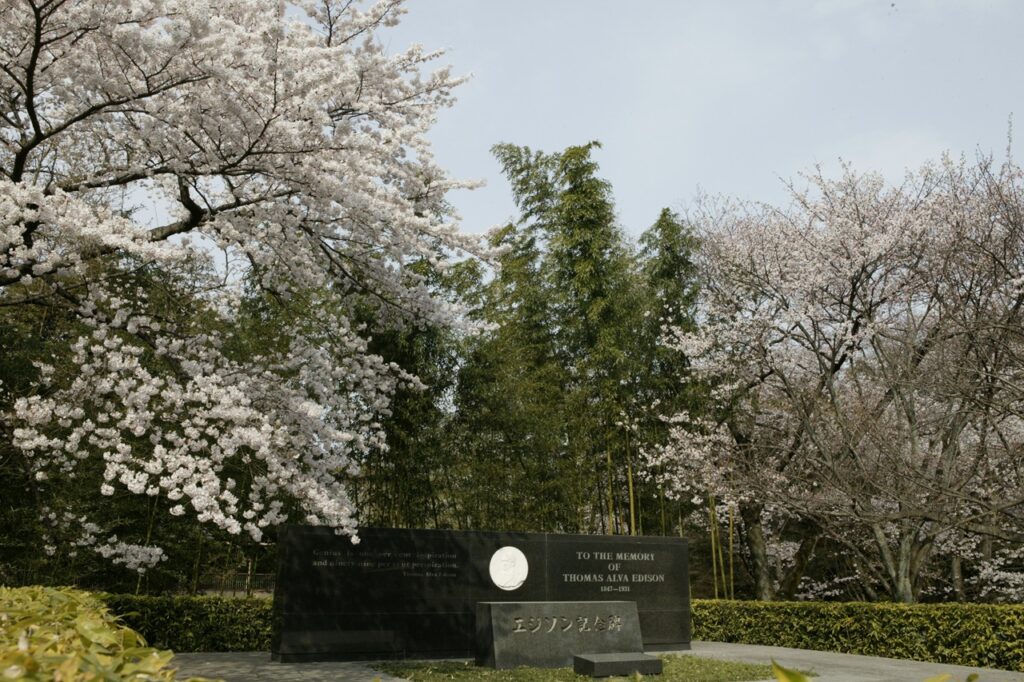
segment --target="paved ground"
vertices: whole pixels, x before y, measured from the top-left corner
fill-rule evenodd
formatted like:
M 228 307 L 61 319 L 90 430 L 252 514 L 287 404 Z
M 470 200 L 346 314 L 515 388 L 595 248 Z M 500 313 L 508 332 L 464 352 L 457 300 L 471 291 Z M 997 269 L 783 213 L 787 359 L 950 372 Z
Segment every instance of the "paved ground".
M 179 667 L 178 678 L 184 680 L 191 676 L 223 679 L 227 682 L 371 682 L 379 678 L 383 682 L 401 682 L 401 678 L 396 678 L 374 670 L 371 663 L 342 662 L 306 663 L 277 663 L 271 661 L 269 652 L 234 652 L 230 653 L 192 653 L 176 654 L 173 660 Z
M 921 682 L 933 676 L 949 672 L 955 682 L 963 682 L 969 673 L 980 673 L 979 682 L 1024 682 L 1024 673 L 907 661 L 883 658 L 763 646 L 702 642 L 693 642 L 691 654 L 726 660 L 767 663 L 773 658 L 783 666 L 816 672 L 818 682 Z M 355 663 L 351 662 L 282 664 L 270 662 L 269 652 L 244 652 L 239 653 L 204 653 L 178 654 L 174 660 L 179 666 L 179 678 L 184 679 L 191 675 L 223 679 L 227 682 L 371 682 L 379 678 L 381 682 L 402 682 L 373 669 L 373 663 Z
M 817 682 L 923 682 L 930 677 L 946 673 L 953 675 L 953 682 L 963 682 L 970 673 L 979 673 L 979 682 L 1024 682 L 1024 674 L 990 669 L 917 662 L 885 658 L 764 646 L 707 642 L 693 642 L 691 653 L 711 658 L 758 663 L 769 662 L 772 658 L 782 666 L 818 673 Z

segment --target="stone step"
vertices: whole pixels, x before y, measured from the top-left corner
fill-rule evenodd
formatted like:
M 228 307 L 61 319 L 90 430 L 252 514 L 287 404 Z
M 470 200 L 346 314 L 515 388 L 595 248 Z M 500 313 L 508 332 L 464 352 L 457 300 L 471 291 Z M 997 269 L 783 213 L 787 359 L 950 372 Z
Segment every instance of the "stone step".
M 657 675 L 662 673 L 662 660 L 658 657 L 638 652 L 628 653 L 603 653 L 579 654 L 574 656 L 574 673 L 593 677 L 627 676 L 637 672 L 643 675 Z

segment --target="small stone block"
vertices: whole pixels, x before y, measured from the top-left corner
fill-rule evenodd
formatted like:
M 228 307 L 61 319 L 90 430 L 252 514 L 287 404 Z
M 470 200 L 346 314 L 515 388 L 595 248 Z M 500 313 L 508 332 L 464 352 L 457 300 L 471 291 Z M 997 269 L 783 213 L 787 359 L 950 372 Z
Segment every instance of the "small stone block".
M 642 653 L 597 653 L 595 654 L 582 654 L 574 656 L 574 673 L 594 677 L 627 676 L 637 672 L 643 675 L 661 675 L 663 668 L 663 663 L 660 658 Z

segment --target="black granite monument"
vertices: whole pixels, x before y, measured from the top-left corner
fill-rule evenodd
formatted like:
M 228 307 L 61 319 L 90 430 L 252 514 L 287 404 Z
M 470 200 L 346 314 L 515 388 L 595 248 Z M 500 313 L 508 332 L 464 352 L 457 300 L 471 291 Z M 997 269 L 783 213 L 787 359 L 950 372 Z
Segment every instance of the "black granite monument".
M 372 658 L 474 656 L 476 612 L 478 602 L 627 601 L 636 602 L 645 650 L 689 649 L 690 615 L 686 543 L 679 538 L 600 536 L 363 528 L 357 545 L 326 527 L 284 526 L 279 532 L 279 566 L 274 597 L 273 659 L 284 661 L 344 660 Z

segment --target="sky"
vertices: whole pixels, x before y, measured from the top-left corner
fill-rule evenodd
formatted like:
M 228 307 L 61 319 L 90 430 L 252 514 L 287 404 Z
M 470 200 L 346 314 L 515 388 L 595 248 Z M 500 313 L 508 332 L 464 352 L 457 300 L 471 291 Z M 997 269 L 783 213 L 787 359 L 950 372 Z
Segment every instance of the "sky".
M 551 152 L 597 139 L 603 146 L 595 154 L 602 176 L 611 182 L 620 225 L 634 238 L 654 222 L 662 206 L 683 211 L 700 192 L 784 205 L 788 199 L 786 184 L 820 164 L 833 175 L 841 158 L 860 171 L 879 171 L 892 181 L 946 152 L 972 158 L 980 152 L 1005 159 L 1013 115 L 1020 130 L 1024 115 L 1024 0 L 632 0 L 409 0 L 402 24 L 379 35 L 392 52 L 414 43 L 447 51 L 440 61 L 471 80 L 457 89 L 458 103 L 441 113 L 430 135 L 438 162 L 458 179 L 486 181 L 485 188 L 450 194 L 466 232 L 481 232 L 516 218 L 509 187 L 489 150 L 494 143 L 507 142 Z

